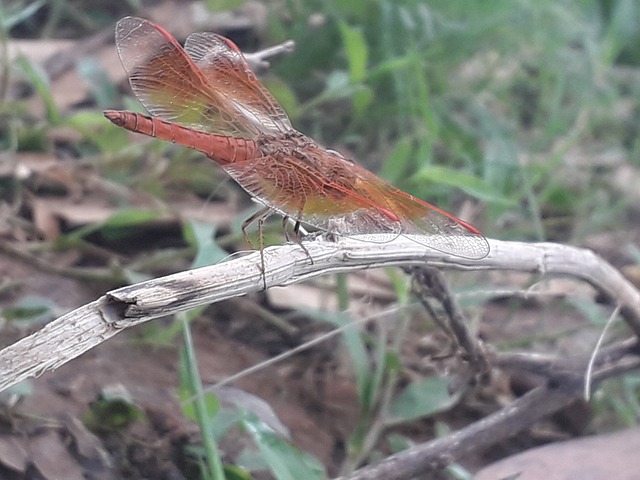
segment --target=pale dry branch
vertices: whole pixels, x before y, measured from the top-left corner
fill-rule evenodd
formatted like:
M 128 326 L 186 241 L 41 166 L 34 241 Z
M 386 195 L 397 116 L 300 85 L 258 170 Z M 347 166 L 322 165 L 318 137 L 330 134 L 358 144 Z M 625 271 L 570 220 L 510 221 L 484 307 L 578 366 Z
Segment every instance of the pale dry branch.
M 260 253 L 254 252 L 243 257 L 215 265 L 151 280 L 109 292 L 95 301 L 69 313 L 0 352 L 0 391 L 24 379 L 55 369 L 128 327 L 164 316 L 259 290 L 263 284 Z M 287 285 L 324 274 L 379 267 L 417 265 L 456 270 L 517 270 L 545 276 L 569 276 L 588 282 L 613 304 L 620 307 L 626 322 L 636 334 L 640 331 L 640 293 L 614 268 L 591 251 L 550 243 L 530 244 L 490 240 L 491 254 L 482 260 L 465 260 L 430 250 L 407 238 L 401 237 L 387 243 L 373 243 L 351 238 L 343 238 L 333 243 L 322 238 L 305 242 L 306 252 L 296 244 L 269 248 L 264 251 L 265 280 L 270 287 Z M 521 367 L 542 373 L 548 382 L 492 415 L 446 437 L 422 444 L 390 457 L 375 465 L 362 468 L 343 479 L 403 479 L 442 466 L 465 454 L 518 432 L 543 417 L 560 409 L 578 395 L 582 382 L 583 360 L 513 354 L 498 354 L 494 360 L 496 365 Z M 602 350 L 596 359 L 595 382 L 640 367 L 635 339 Z M 456 313 L 455 305 L 449 305 L 451 312 Z
M 281 43 L 261 50 L 253 53 L 244 53 L 245 58 L 254 71 L 263 70 L 269 68 L 270 66 L 268 59 L 272 57 L 293 52 L 295 49 L 295 42 L 292 40 L 288 40 Z
M 262 283 L 259 252 L 253 252 L 244 257 L 215 265 L 176 274 L 117 289 L 53 321 L 37 332 L 0 351 L 0 391 L 20 381 L 55 369 L 130 326 L 197 307 L 260 290 Z M 531 244 L 491 240 L 491 254 L 482 260 L 466 260 L 430 250 L 404 237 L 385 243 L 374 243 L 344 237 L 333 243 L 322 238 L 304 243 L 314 263 L 299 246 L 293 244 L 267 248 L 264 252 L 267 285 L 271 287 L 288 285 L 321 275 L 367 268 L 423 264 L 445 269 L 468 270 L 515 270 L 547 275 L 564 275 L 574 277 L 590 283 L 614 304 L 620 305 L 626 321 L 637 335 L 640 331 L 640 293 L 613 267 L 589 250 L 549 243 Z

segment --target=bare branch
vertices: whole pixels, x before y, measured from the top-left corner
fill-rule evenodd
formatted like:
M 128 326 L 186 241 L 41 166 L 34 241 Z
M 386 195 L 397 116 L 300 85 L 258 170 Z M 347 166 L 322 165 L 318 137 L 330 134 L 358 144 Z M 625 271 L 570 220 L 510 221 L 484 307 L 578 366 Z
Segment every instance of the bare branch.
M 253 53 L 245 53 L 244 56 L 251 67 L 254 71 L 264 70 L 270 67 L 269 58 L 280 55 L 293 52 L 295 48 L 295 42 L 292 40 L 288 40 L 281 43 L 261 50 Z
M 441 303 L 447 318 L 446 325 L 441 325 L 442 328 L 453 336 L 457 344 L 466 352 L 468 364 L 472 365 L 475 371 L 480 374 L 486 374 L 489 370 L 489 363 L 485 355 L 480 339 L 471 333 L 468 324 L 461 308 L 447 286 L 446 281 L 440 270 L 430 267 L 413 267 L 405 270 L 413 274 L 414 284 L 413 291 L 426 309 L 438 323 L 445 323 L 438 320 L 438 316 L 431 307 L 429 299 L 434 298 Z
M 39 331 L 0 351 L 0 391 L 25 379 L 59 367 L 128 327 L 164 316 L 260 290 L 262 285 L 260 252 L 254 252 L 244 257 L 215 265 L 151 280 L 109 292 L 95 301 L 69 313 L 50 323 Z M 355 238 L 341 238 L 335 242 L 319 239 L 304 243 L 313 260 L 313 265 L 299 245 L 287 245 L 267 248 L 264 252 L 267 286 L 283 286 L 328 273 L 345 272 L 359 269 L 407 265 L 428 265 L 445 269 L 468 270 L 517 270 L 549 275 L 567 275 L 586 281 L 602 292 L 612 303 L 620 305 L 626 321 L 636 334 L 640 331 L 640 293 L 615 269 L 591 251 L 549 243 L 531 244 L 512 242 L 491 241 L 491 254 L 482 260 L 466 260 L 430 250 L 407 238 L 400 237 L 387 243 L 374 243 Z

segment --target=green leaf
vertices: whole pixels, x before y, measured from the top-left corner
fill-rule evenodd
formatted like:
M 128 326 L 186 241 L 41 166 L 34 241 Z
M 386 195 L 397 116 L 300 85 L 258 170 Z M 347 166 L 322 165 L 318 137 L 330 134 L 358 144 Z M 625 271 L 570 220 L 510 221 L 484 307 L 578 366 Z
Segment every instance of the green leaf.
M 106 220 L 100 223 L 93 224 L 76 230 L 69 234 L 60 236 L 56 241 L 57 243 L 66 244 L 75 242 L 93 233 L 98 232 L 102 233 L 106 239 L 111 240 L 120 238 L 126 234 L 126 229 L 152 221 L 159 217 L 162 213 L 155 211 L 132 209 L 126 209 L 115 213 Z
M 82 134 L 85 139 L 95 145 L 102 153 L 113 153 L 118 152 L 128 145 L 128 132 L 124 129 L 116 126 L 104 118 L 101 112 L 91 111 L 82 111 L 74 114 L 65 120 L 65 124 L 70 126 Z
M 390 409 L 391 417 L 388 423 L 395 423 L 404 422 L 427 416 L 447 409 L 454 405 L 458 399 L 458 395 L 451 395 L 449 392 L 449 382 L 446 378 L 436 377 L 431 377 L 420 381 L 412 383 L 393 401 Z
M 227 480 L 252 480 L 253 478 L 249 472 L 240 467 L 234 465 L 224 464 L 224 472 Z
M 264 459 L 275 476 L 279 480 L 297 480 L 301 479 L 310 480 L 321 480 L 327 478 L 322 464 L 311 455 L 294 447 L 277 435 L 261 421 L 251 414 L 247 414 L 242 423 L 247 430 L 253 437 Z
M 236 408 L 229 408 L 220 406 L 219 410 L 217 410 L 210 420 L 210 428 L 213 435 L 216 440 L 221 440 L 228 430 L 233 427 L 241 424 L 244 413 Z M 204 395 L 215 394 L 213 393 L 208 392 Z M 217 402 L 221 404 L 219 397 L 218 398 Z
M 37 0 L 24 6 L 19 2 L 16 4 L 11 4 L 12 2 L 5 6 L 0 6 L 0 23 L 3 30 L 8 31 L 20 23 L 35 15 L 41 7 L 42 7 L 47 3 L 46 0 Z
M 91 429 L 95 431 L 115 431 L 124 429 L 136 421 L 141 420 L 145 418 L 143 411 L 136 405 L 132 401 L 128 391 L 120 388 L 116 388 L 112 390 L 106 389 L 103 391 L 99 400 L 92 402 L 89 409 L 86 413 L 84 419 L 84 423 Z
M 339 26 L 342 39 L 349 66 L 349 78 L 352 83 L 358 83 L 364 80 L 366 74 L 368 58 L 368 49 L 366 40 L 361 30 L 350 26 L 344 22 L 340 22 Z
M 494 186 L 487 183 L 475 176 L 464 172 L 461 172 L 441 166 L 430 166 L 422 169 L 415 174 L 411 180 L 415 182 L 430 182 L 448 185 L 459 188 L 474 197 L 487 202 L 511 207 L 516 205 L 514 201 L 499 194 Z
M 359 119 L 366 115 L 369 107 L 373 101 L 374 97 L 374 93 L 370 88 L 363 86 L 363 87 L 354 91 L 353 99 L 353 103 L 355 115 Z
M 35 324 L 42 324 L 55 318 L 55 313 L 58 307 L 51 299 L 35 295 L 26 295 L 12 305 L 12 306 L 2 310 L 2 316 L 8 320 L 13 321 L 17 321 L 25 326 Z
M 473 475 L 466 469 L 462 465 L 458 464 L 451 464 L 446 467 L 446 471 L 453 480 L 473 480 Z M 503 480 L 508 480 L 507 478 Z
M 190 390 L 181 388 L 179 391 L 180 398 L 183 403 L 182 411 L 183 411 L 184 416 L 195 422 L 199 420 L 195 408 L 193 394 Z M 217 396 L 211 393 L 204 393 L 204 403 L 208 417 L 214 417 L 219 410 L 220 405 Z
M 195 405 L 198 388 L 194 383 L 199 382 L 192 359 L 195 352 L 188 353 L 188 350 L 192 350 L 193 345 L 185 345 L 180 353 L 179 372 L 179 383 L 178 393 L 182 406 L 183 414 L 188 418 L 194 421 L 198 421 L 198 416 Z M 220 409 L 219 400 L 217 396 L 208 392 L 204 394 L 204 404 L 207 417 L 212 417 L 216 415 Z
M 193 405 L 193 411 L 187 409 L 188 413 L 193 415 L 199 426 L 202 435 L 203 449 L 202 457 L 207 470 L 202 469 L 207 475 L 218 480 L 224 480 L 225 476 L 221 457 L 210 426 L 212 416 L 218 411 L 219 405 L 217 397 L 210 393 L 204 393 L 201 382 L 195 355 L 195 351 L 189 325 L 188 316 L 184 314 L 177 315 L 183 326 L 183 336 L 184 344 L 180 351 L 180 395 L 188 395 L 188 405 Z
M 246 0 L 206 0 L 206 5 L 209 10 L 213 12 L 226 11 L 235 9 L 243 5 Z
M 192 263 L 192 268 L 197 268 L 203 266 L 215 264 L 228 256 L 228 253 L 217 244 L 214 239 L 215 237 L 216 227 L 210 224 L 189 220 L 184 226 L 184 238 L 189 244 L 196 248 L 196 256 Z
M 16 60 L 16 64 L 20 69 L 42 99 L 45 105 L 49 122 L 53 125 L 59 124 L 60 120 L 60 116 L 52 94 L 46 72 L 37 64 L 31 61 L 21 54 Z
M 404 435 L 391 433 L 386 438 L 392 452 L 396 453 L 411 448 L 415 443 L 408 437 Z
M 637 39 L 640 16 L 637 0 L 618 0 L 612 3 L 613 7 L 608 30 L 604 38 L 603 45 L 609 49 L 603 49 L 609 55 L 608 61 L 613 61 L 624 47 Z
M 411 159 L 415 154 L 413 138 L 409 136 L 405 136 L 396 141 L 394 148 L 389 155 L 380 171 L 380 175 L 391 183 L 396 183 L 402 179 L 404 180 L 408 165 L 410 164 Z
M 102 223 L 102 228 L 111 228 L 118 229 L 120 228 L 138 225 L 152 221 L 159 217 L 160 213 L 156 211 L 133 209 L 126 209 L 120 211 L 109 217 L 106 221 Z

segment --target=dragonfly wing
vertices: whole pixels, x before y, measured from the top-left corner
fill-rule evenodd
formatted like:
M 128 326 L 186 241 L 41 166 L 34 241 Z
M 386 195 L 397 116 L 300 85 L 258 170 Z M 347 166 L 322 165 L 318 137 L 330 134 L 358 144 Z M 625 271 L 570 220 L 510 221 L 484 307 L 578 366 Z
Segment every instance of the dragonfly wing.
M 307 166 L 266 156 L 250 162 L 241 162 L 225 165 L 225 170 L 251 195 L 262 203 L 291 218 L 331 233 L 349 236 L 363 236 L 361 240 L 377 243 L 384 243 L 402 235 L 420 244 L 444 253 L 463 258 L 476 259 L 484 258 L 489 252 L 488 242 L 474 227 L 442 210 L 402 191 L 363 168 L 354 164 L 338 163 L 344 161 L 322 162 L 324 170 L 309 170 Z
M 437 210 L 432 210 L 420 217 L 411 219 L 404 217 L 402 230 L 404 235 L 416 242 L 441 252 L 468 259 L 477 260 L 484 258 L 489 254 L 490 248 L 486 238 L 474 229 L 470 230 L 466 224 L 460 220 L 456 220 L 444 215 Z
M 186 40 L 185 49 L 220 96 L 225 98 L 226 104 L 240 116 L 244 117 L 245 121 L 256 133 L 267 134 L 284 133 L 292 129 L 289 118 L 280 105 L 258 80 L 239 49 L 232 41 L 213 33 L 205 32 L 191 34 Z
M 389 241 L 398 235 L 402 235 L 422 245 L 441 252 L 462 258 L 479 259 L 486 257 L 490 251 L 487 240 L 472 226 L 445 211 L 402 191 L 361 167 L 353 165 L 354 180 L 350 188 L 344 190 L 342 213 L 338 215 L 334 214 L 327 219 L 329 230 L 346 235 L 366 235 L 366 241 L 382 242 Z M 317 225 L 316 214 L 313 210 L 304 214 L 308 223 Z
M 286 216 L 329 233 L 348 236 L 366 235 L 366 241 L 377 243 L 384 243 L 392 240 L 402 233 L 403 225 L 399 218 L 392 215 L 388 209 L 391 205 L 383 198 L 377 199 L 379 208 L 374 205 L 371 199 L 362 195 L 352 188 L 350 184 L 352 177 L 348 172 L 355 165 L 348 163 L 339 183 L 329 182 L 321 172 L 305 170 L 305 165 L 294 162 L 286 162 L 270 156 L 265 156 L 249 162 L 239 162 L 223 165 L 224 169 L 256 200 Z
M 119 21 L 116 27 L 116 42 L 119 55 L 123 65 L 128 74 L 132 89 L 139 100 L 152 115 L 199 130 L 228 135 L 250 136 L 256 133 L 253 119 L 238 114 L 234 104 L 229 100 L 233 95 L 233 85 L 227 85 L 225 89 L 219 90 L 213 87 L 208 79 L 173 36 L 161 27 L 149 21 L 134 17 L 125 17 Z
M 359 178 L 370 177 L 365 181 L 360 182 L 362 190 L 361 194 L 369 198 L 383 198 L 385 206 L 398 217 L 401 227 L 401 233 L 415 242 L 444 253 L 463 258 L 474 259 L 481 259 L 489 255 L 489 245 L 485 237 L 474 227 L 449 213 L 415 197 L 397 188 L 364 169 L 359 169 Z

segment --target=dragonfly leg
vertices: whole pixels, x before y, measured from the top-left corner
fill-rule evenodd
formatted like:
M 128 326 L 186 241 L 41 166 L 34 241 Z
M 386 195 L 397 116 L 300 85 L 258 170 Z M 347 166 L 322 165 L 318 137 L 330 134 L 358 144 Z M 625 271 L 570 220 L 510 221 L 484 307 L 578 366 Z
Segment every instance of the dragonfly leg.
M 302 235 L 300 234 L 300 230 L 301 224 L 299 220 L 296 220 L 293 231 L 294 233 L 294 242 L 299 245 L 309 259 L 311 265 L 315 264 L 314 263 L 309 251 L 302 242 Z
M 282 229 L 284 233 L 286 241 L 289 242 L 291 242 L 291 240 L 289 236 L 289 233 L 286 227 L 288 222 L 290 218 L 289 216 L 285 215 L 282 220 Z
M 271 213 L 271 209 L 268 207 L 263 207 L 248 218 L 244 220 L 241 226 L 242 235 L 246 242 L 253 248 L 254 248 L 253 244 L 250 239 L 246 231 L 249 225 L 255 221 L 259 219 L 264 220 Z
M 265 219 L 273 212 L 269 207 L 262 208 L 252 215 L 242 223 L 241 228 L 242 233 L 245 240 L 252 248 L 254 248 L 246 230 L 250 224 L 257 220 L 259 240 L 258 239 L 259 244 L 258 245 L 260 253 L 261 262 L 260 271 L 261 269 L 264 290 L 267 290 L 266 277 L 266 271 L 264 257 L 264 249 L 263 226 Z
M 302 243 L 302 235 L 300 231 L 301 225 L 300 221 L 296 220 L 293 230 L 293 239 L 291 238 L 289 233 L 287 229 L 287 223 L 292 218 L 288 216 L 284 216 L 282 223 L 282 229 L 283 229 L 286 241 L 296 243 L 304 252 L 308 258 L 311 264 L 313 264 L 312 258 L 308 250 Z
M 264 258 L 264 245 L 263 230 L 263 226 L 265 219 L 267 215 L 266 214 L 260 217 L 259 217 L 257 221 L 259 237 L 259 247 L 261 262 L 261 268 L 263 284 L 263 287 L 265 291 L 267 290 L 266 277 L 266 270 Z

